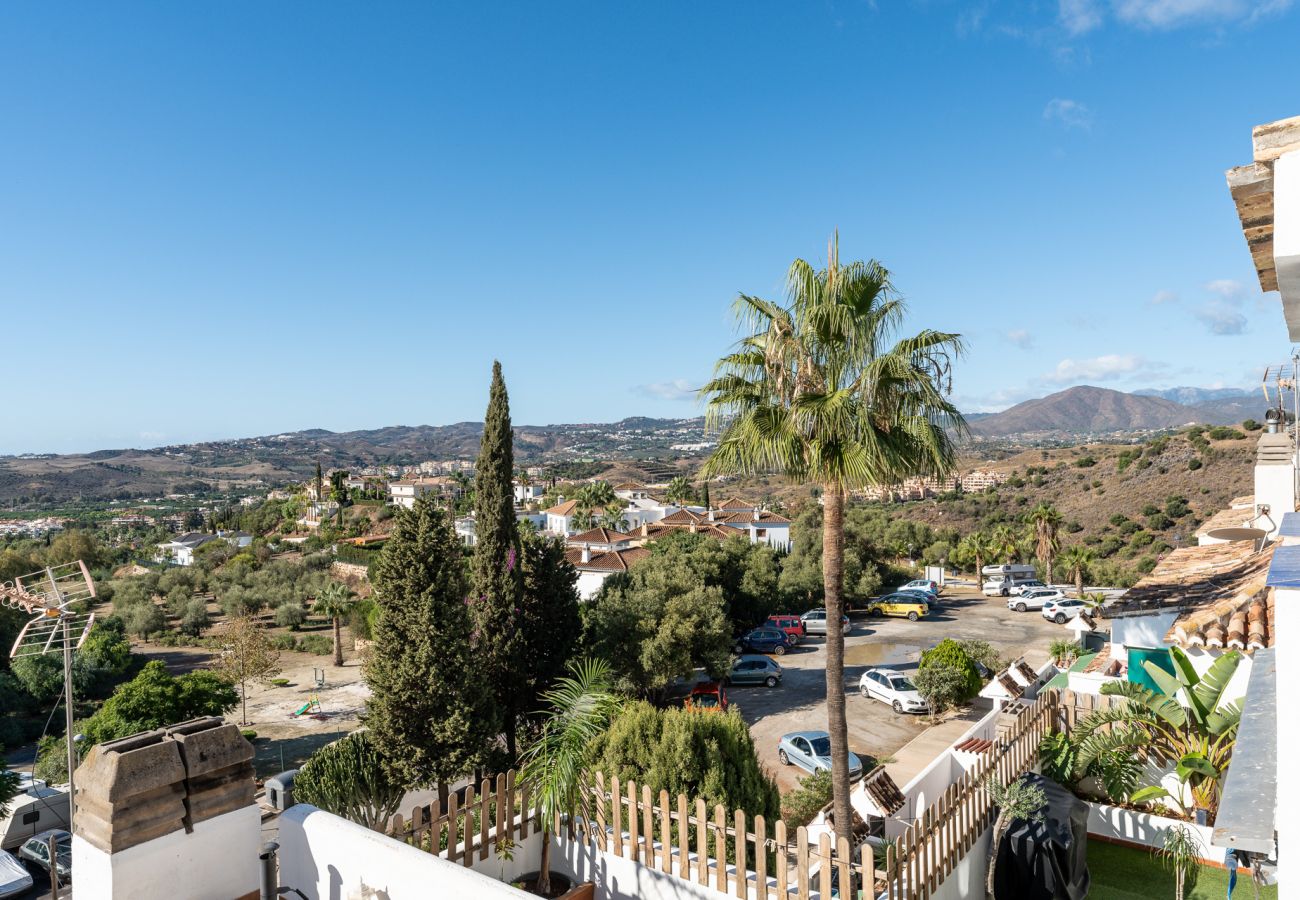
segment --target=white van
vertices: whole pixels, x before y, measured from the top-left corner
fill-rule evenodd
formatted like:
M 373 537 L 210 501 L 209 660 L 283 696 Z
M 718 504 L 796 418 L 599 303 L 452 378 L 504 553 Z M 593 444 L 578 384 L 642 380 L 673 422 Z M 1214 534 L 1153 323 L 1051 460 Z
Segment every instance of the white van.
M 44 781 L 33 779 L 27 773 L 21 773 L 20 792 L 13 799 L 10 805 L 10 816 L 0 818 L 0 849 L 8 850 L 20 845 L 29 838 L 43 831 L 54 829 L 68 830 L 68 815 L 69 809 L 67 788 L 49 787 Z
M 1017 585 L 1030 581 L 1037 580 L 1037 573 L 1034 565 L 1022 564 L 1002 564 L 996 565 L 984 566 L 980 573 L 983 577 L 982 593 L 986 596 L 1008 597 Z

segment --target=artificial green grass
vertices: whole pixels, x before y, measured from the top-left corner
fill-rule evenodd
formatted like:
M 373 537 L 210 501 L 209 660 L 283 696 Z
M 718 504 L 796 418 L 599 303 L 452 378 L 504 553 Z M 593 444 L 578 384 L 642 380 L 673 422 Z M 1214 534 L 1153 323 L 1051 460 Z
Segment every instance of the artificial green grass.
M 1174 877 L 1161 865 L 1161 860 L 1149 852 L 1092 840 L 1088 844 L 1088 863 L 1091 880 L 1089 900 L 1157 900 L 1175 897 Z M 1228 873 L 1220 868 L 1201 867 L 1194 886 L 1185 891 L 1185 900 L 1221 900 L 1227 896 Z M 1242 900 L 1254 900 L 1254 891 L 1248 874 L 1240 873 L 1233 896 Z M 1277 900 L 1277 886 L 1270 886 L 1261 890 L 1260 896 L 1266 900 Z

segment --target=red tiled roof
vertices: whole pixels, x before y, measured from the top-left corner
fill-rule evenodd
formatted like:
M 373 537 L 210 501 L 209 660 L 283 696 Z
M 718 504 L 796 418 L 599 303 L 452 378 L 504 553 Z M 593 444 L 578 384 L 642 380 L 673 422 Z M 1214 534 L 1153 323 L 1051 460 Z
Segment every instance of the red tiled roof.
M 997 681 L 1008 693 L 1013 699 L 1018 699 L 1025 693 L 1025 686 L 1021 684 L 1016 680 L 1007 672 L 1003 672 L 997 676 Z
M 679 510 L 663 518 L 656 524 L 670 525 L 689 524 L 707 521 L 707 517 L 701 514 L 695 513 L 687 509 L 679 509 Z
M 626 542 L 633 540 L 634 536 L 606 528 L 601 526 L 567 538 L 567 544 L 609 544 Z
M 651 551 L 643 547 L 634 547 L 626 549 L 611 551 L 592 555 L 588 563 L 575 563 L 579 569 L 590 571 L 624 572 L 629 570 L 632 565 L 651 555 Z
M 716 508 L 720 510 L 733 510 L 738 511 L 751 510 L 756 508 L 755 504 L 744 501 L 733 497 L 719 504 Z
M 579 504 L 577 500 L 568 500 L 544 511 L 545 513 L 560 516 L 571 516 Z
M 865 775 L 862 780 L 865 791 L 886 816 L 894 814 L 905 805 L 906 799 L 897 785 L 888 774 L 883 766 L 878 766 Z

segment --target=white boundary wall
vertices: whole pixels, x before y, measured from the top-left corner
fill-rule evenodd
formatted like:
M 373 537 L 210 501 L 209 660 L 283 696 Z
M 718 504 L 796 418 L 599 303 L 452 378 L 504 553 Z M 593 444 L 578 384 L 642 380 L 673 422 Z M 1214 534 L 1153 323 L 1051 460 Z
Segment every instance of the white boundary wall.
M 1176 825 L 1182 825 L 1188 828 L 1199 843 L 1202 849 L 1201 860 L 1221 865 L 1224 860 L 1224 850 L 1211 846 L 1212 828 L 1189 822 L 1107 805 L 1102 803 L 1089 803 L 1088 830 L 1091 835 L 1120 840 L 1152 848 L 1160 847 L 1167 829 Z

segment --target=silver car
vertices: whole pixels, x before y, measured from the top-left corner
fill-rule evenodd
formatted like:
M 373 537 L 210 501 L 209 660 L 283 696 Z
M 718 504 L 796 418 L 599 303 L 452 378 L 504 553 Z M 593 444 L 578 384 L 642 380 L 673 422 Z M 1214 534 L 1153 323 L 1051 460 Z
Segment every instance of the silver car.
M 804 613 L 801 618 L 806 634 L 827 634 L 827 611 L 823 609 L 815 609 Z M 847 616 L 842 616 L 843 632 L 848 633 L 851 627 L 850 622 Z
M 823 731 L 807 731 L 786 734 L 780 740 L 778 747 L 778 755 L 782 765 L 795 765 L 811 773 L 824 771 L 829 772 L 832 767 L 829 734 Z M 855 778 L 862 774 L 862 761 L 854 754 L 849 751 L 850 778 Z

